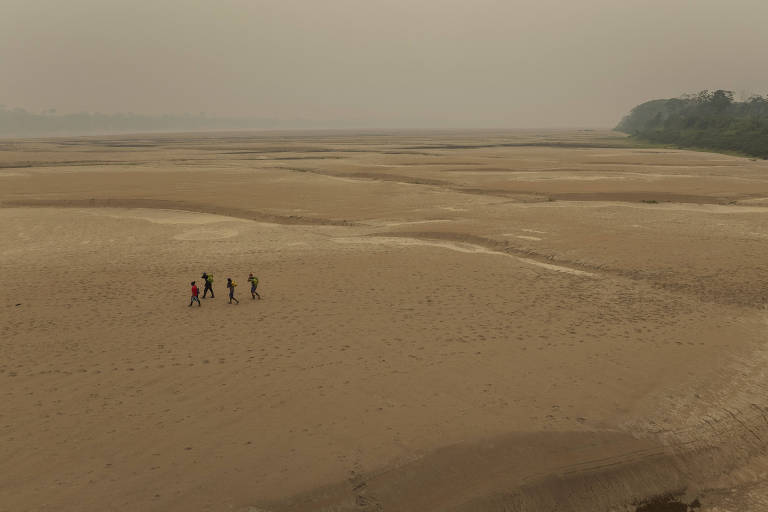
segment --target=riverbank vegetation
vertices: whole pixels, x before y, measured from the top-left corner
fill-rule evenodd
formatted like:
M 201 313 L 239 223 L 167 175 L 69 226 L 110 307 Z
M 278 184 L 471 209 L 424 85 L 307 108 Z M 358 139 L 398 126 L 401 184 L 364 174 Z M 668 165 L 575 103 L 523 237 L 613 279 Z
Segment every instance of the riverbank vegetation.
M 744 101 L 734 101 L 732 91 L 716 90 L 670 99 L 652 100 L 637 106 L 616 126 L 617 130 L 646 141 L 688 148 L 708 149 L 716 151 L 733 152 L 768 159 L 768 96 L 754 96 Z

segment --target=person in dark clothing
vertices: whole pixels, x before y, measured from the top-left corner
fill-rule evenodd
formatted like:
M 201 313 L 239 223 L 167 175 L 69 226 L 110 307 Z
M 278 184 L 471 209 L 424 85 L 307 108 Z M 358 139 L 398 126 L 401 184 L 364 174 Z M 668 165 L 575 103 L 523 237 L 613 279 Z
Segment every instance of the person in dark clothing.
M 237 285 L 236 281 L 235 283 L 231 278 L 227 278 L 227 288 L 229 288 L 229 303 L 231 304 L 233 300 L 238 304 L 239 304 L 239 300 L 234 297 L 234 292 L 235 288 Z
M 195 281 L 193 281 L 189 284 L 191 284 L 191 298 L 189 306 L 190 307 L 192 306 L 194 302 L 197 302 L 199 307 L 201 306 L 201 303 L 199 299 L 199 290 L 197 286 Z
M 201 277 L 204 283 L 204 289 L 203 298 L 207 298 L 206 297 L 209 290 L 211 294 L 211 298 L 215 298 L 214 293 L 212 286 L 213 280 L 213 274 L 211 274 L 204 272 Z

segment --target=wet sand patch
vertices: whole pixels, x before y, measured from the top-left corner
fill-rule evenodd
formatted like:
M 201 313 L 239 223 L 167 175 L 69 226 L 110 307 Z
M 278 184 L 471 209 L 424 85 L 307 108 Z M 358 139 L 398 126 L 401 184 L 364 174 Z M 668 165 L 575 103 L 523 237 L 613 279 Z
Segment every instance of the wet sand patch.
M 345 238 L 336 238 L 332 240 L 338 243 L 355 244 L 385 244 L 403 246 L 423 246 L 440 248 L 470 254 L 479 254 L 499 256 L 511 258 L 524 263 L 552 271 L 587 277 L 597 277 L 594 273 L 559 265 L 541 262 L 530 258 L 525 258 L 513 255 L 506 252 L 492 250 L 480 245 L 462 242 L 436 241 L 404 237 L 390 237 L 382 235 L 368 235 L 367 237 Z

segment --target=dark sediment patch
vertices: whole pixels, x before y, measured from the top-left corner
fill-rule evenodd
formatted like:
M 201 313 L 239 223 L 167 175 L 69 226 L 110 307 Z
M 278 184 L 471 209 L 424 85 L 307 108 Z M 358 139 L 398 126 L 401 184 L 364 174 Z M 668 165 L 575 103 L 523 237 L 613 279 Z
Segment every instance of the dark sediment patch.
M 258 154 L 293 153 L 307 153 L 311 154 L 316 153 L 363 154 L 409 155 L 428 156 L 440 156 L 436 154 L 410 151 L 396 151 L 372 149 L 329 148 L 300 148 L 283 147 L 279 148 L 258 148 L 242 149 L 231 151 L 216 151 L 222 155 L 235 155 Z M 215 152 L 218 148 L 199 148 Z
M 77 167 L 100 166 L 132 166 L 144 164 L 148 162 L 124 161 L 86 161 L 67 161 L 45 162 L 40 161 L 34 162 L 22 162 L 0 163 L 0 169 L 42 168 L 51 167 Z
M 196 213 L 206 213 L 262 222 L 287 225 L 350 226 L 358 225 L 352 221 L 288 215 L 280 215 L 246 209 L 236 208 L 173 200 L 135 198 L 131 199 L 113 198 L 90 198 L 87 199 L 16 200 L 2 201 L 0 207 L 6 208 L 21 207 L 95 208 L 139 208 L 173 210 L 186 211 Z
M 525 169 L 505 168 L 491 167 L 485 168 L 481 166 L 480 167 L 466 168 L 458 168 L 440 169 L 439 172 L 456 173 L 508 173 L 512 172 L 519 173 L 533 173 L 556 172 L 579 172 L 583 170 L 570 168 L 554 169 Z
M 297 172 L 308 173 L 333 177 L 388 182 L 437 187 L 449 191 L 473 195 L 500 197 L 516 199 L 520 202 L 574 201 L 595 202 L 643 202 L 651 198 L 659 202 L 694 204 L 709 204 L 724 205 L 731 204 L 735 201 L 750 198 L 755 195 L 712 196 L 674 193 L 662 191 L 622 191 L 577 193 L 573 192 L 549 192 L 511 187 L 502 188 L 475 187 L 460 185 L 450 181 L 406 175 L 377 172 L 341 172 L 299 167 L 276 167 L 276 168 Z
M 638 144 L 628 143 L 620 143 L 610 142 L 604 143 L 596 142 L 592 143 L 570 142 L 563 142 L 554 141 L 550 142 L 527 142 L 505 143 L 483 144 L 443 144 L 427 145 L 403 147 L 398 149 L 429 150 L 448 150 L 471 149 L 530 147 L 589 149 L 625 149 L 638 147 Z
M 642 202 L 652 198 L 658 202 L 663 202 L 693 204 L 706 204 L 725 205 L 735 200 L 745 198 L 741 196 L 731 196 L 723 197 L 673 193 L 661 191 L 617 191 L 614 192 L 559 193 L 557 192 L 548 193 L 549 197 L 555 200 L 566 201 L 586 201 L 623 202 Z
M 633 502 L 638 507 L 646 506 L 643 496 L 680 496 L 687 486 L 689 458 L 648 440 L 639 440 L 627 434 L 615 432 L 540 432 L 514 434 L 494 439 L 445 447 L 395 467 L 368 474 L 353 472 L 346 481 L 261 506 L 266 510 L 277 512 L 331 512 L 396 510 L 400 512 L 471 512 L 533 511 L 542 512 L 581 512 L 601 510 L 628 510 Z M 641 512 L 679 512 L 673 508 L 637 508 Z M 665 502 L 674 506 L 676 500 L 670 499 Z M 652 500 L 649 504 L 663 503 Z
M 288 147 L 267 147 L 263 148 L 251 148 L 235 149 L 227 151 L 217 151 L 218 154 L 225 155 L 237 155 L 260 154 L 285 153 L 324 153 L 347 152 L 362 152 L 359 150 L 342 150 L 331 148 L 312 148 L 300 147 L 296 148 Z M 216 148 L 211 148 L 211 150 L 216 150 Z
M 290 171 L 314 174 L 332 177 L 364 180 L 436 187 L 449 191 L 466 194 L 509 198 L 516 199 L 520 202 L 539 202 L 548 201 L 549 197 L 540 193 L 500 189 L 468 187 L 441 180 L 377 172 L 332 172 L 316 169 L 292 167 L 277 167 Z
M 306 173 L 332 177 L 358 179 L 363 180 L 393 182 L 407 184 L 426 185 L 446 188 L 452 185 L 448 182 L 426 178 L 422 178 L 375 172 L 334 172 L 317 169 L 294 167 L 278 167 L 279 169 L 288 170 L 294 172 Z
M 687 504 L 680 496 L 669 495 L 665 495 L 646 500 L 636 506 L 635 512 L 694 512 L 701 508 L 701 504 L 697 498 Z
M 234 160 L 237 161 L 247 160 L 258 161 L 280 161 L 303 160 L 340 160 L 346 158 L 342 156 L 305 156 L 303 157 L 265 157 L 245 158 L 241 158 Z
M 160 146 L 159 144 L 151 143 L 106 143 L 104 144 L 97 144 L 105 147 L 114 148 L 126 148 L 133 149 L 140 148 L 144 149 L 149 148 L 159 148 Z
M 627 167 L 637 166 L 646 168 L 651 167 L 658 167 L 679 168 L 683 169 L 690 168 L 707 168 L 707 169 L 719 167 L 737 167 L 741 164 L 738 162 L 730 163 L 726 163 L 722 161 L 715 163 L 706 161 L 702 162 L 673 163 L 657 162 L 644 162 L 612 161 L 584 161 L 582 165 L 597 166 L 606 166 L 604 165 Z
M 674 436 L 637 438 L 631 434 L 615 431 L 527 432 L 447 446 L 373 472 L 352 471 L 348 480 L 261 505 L 261 509 L 276 512 L 338 512 L 395 510 L 401 512 L 697 512 L 702 505 L 695 497 L 701 489 L 712 489 L 712 483 L 765 455 L 767 448 L 763 440 L 768 433 L 768 423 L 761 407 L 756 412 L 748 410 L 721 414 L 712 411 L 699 418 L 698 424 L 675 432 Z
M 429 162 L 426 161 L 422 162 L 399 162 L 391 167 L 402 166 L 410 167 L 413 166 L 480 166 L 484 165 L 483 163 L 473 162 L 456 162 L 452 161 L 444 162 Z M 439 155 L 427 154 L 433 156 L 443 156 Z M 405 153 L 408 154 L 417 154 L 415 153 Z

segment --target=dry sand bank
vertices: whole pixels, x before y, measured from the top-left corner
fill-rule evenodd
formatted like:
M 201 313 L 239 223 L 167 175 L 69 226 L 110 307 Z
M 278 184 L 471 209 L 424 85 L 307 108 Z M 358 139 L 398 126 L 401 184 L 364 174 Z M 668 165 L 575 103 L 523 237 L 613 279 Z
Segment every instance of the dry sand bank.
M 767 421 L 764 284 L 768 213 L 760 201 L 768 195 L 766 163 L 713 154 L 633 148 L 609 133 L 501 134 L 182 136 L 62 139 L 3 142 L 0 152 L 0 268 L 4 277 L 1 310 L 0 510 L 441 510 L 609 510 L 645 496 L 686 490 L 711 510 L 760 510 Z M 205 269 L 216 273 L 217 298 L 187 309 L 187 284 Z M 261 277 L 264 301 L 251 302 L 244 279 L 251 269 Z M 230 274 L 239 281 L 240 306 L 227 305 L 223 283 Z

